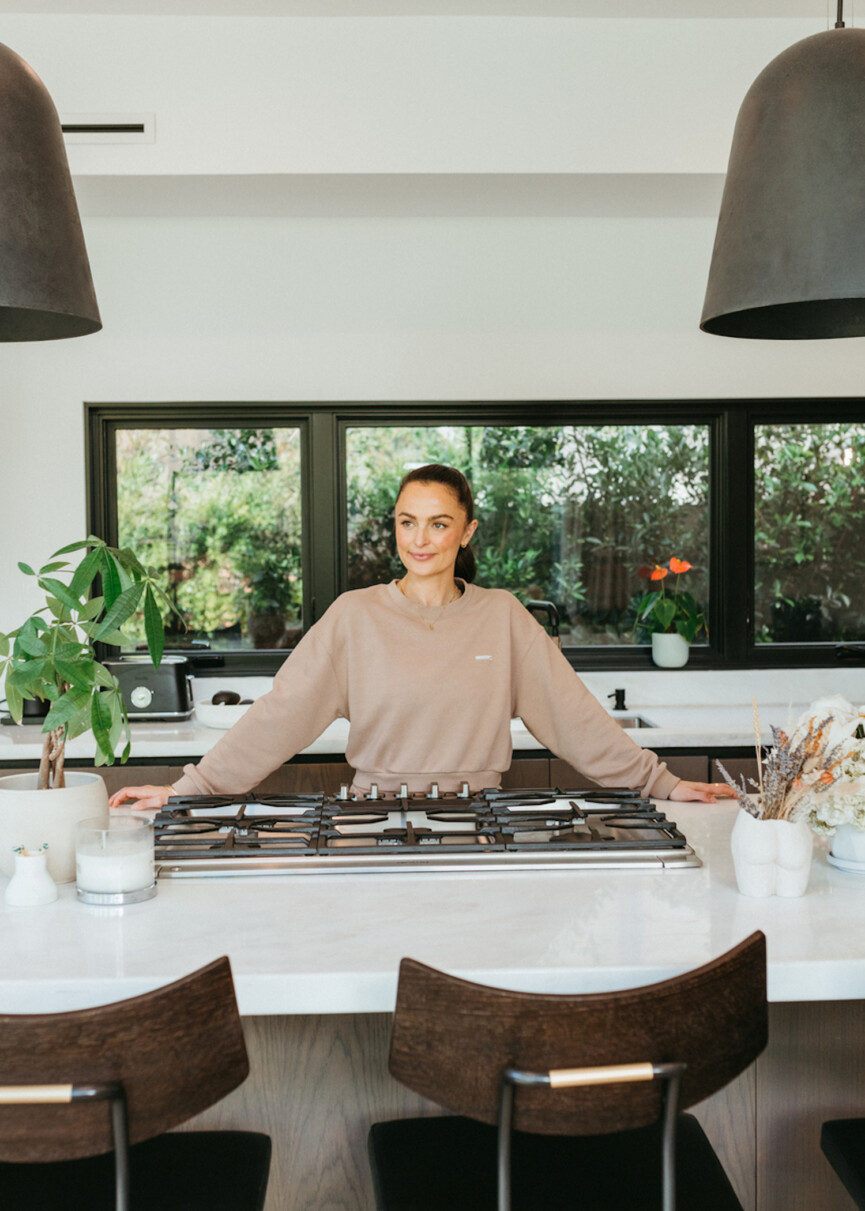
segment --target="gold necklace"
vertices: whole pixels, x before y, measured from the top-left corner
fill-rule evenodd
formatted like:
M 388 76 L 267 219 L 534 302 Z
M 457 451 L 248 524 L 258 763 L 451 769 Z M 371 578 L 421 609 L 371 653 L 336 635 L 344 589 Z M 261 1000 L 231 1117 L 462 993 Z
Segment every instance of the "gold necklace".
M 427 623 L 430 630 L 433 631 L 440 620 L 448 606 L 463 594 L 455 583 L 452 594 L 441 608 L 439 612 L 433 620 Z M 414 602 L 406 594 L 401 581 L 397 581 L 397 587 L 405 599 L 413 604 L 419 605 L 423 603 Z

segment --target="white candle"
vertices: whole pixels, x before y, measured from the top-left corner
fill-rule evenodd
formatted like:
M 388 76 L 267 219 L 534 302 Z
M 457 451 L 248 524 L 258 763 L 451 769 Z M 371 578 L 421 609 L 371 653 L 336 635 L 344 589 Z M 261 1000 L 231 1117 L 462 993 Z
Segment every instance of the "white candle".
M 136 891 L 150 886 L 154 881 L 154 860 L 152 846 L 145 848 L 133 843 L 113 844 L 109 850 L 93 848 L 79 849 L 76 856 L 77 872 L 77 884 L 83 891 L 103 893 L 116 893 Z

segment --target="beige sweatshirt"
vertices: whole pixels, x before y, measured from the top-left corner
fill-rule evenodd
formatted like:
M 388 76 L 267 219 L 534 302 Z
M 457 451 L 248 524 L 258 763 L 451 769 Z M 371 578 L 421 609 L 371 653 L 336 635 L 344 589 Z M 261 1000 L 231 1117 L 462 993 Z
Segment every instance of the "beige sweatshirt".
M 679 781 L 653 753 L 634 744 L 588 690 L 533 616 L 509 592 L 466 585 L 463 596 L 443 609 L 408 602 L 394 582 L 343 594 L 300 642 L 276 674 L 273 690 L 259 699 L 196 766 L 189 765 L 174 786 L 178 794 L 243 793 L 316 739 L 337 716 L 351 720 L 346 759 L 355 771 L 354 789 L 362 793 L 375 781 L 383 792 L 406 782 L 410 791 L 426 792 L 434 781 L 445 792 L 468 782 L 472 790 L 499 785 L 501 773 L 511 765 L 510 721 L 518 716 L 544 746 L 601 784 L 640 788 L 644 793 L 665 799 Z

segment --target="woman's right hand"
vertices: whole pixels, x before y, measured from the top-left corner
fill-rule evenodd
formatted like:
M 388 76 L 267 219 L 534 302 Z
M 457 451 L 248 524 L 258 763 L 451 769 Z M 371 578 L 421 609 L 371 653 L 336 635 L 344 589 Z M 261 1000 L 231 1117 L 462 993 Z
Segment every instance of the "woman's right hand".
M 165 806 L 169 798 L 175 793 L 173 787 L 169 785 L 144 785 L 124 787 L 114 793 L 109 800 L 109 808 L 117 808 L 132 801 L 131 810 L 159 810 Z

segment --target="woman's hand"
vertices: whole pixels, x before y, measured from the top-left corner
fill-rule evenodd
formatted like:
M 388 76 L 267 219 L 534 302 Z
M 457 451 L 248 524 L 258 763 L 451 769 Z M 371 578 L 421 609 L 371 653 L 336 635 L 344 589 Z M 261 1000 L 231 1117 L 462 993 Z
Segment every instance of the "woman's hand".
M 717 798 L 734 798 L 734 791 L 725 783 L 707 783 L 681 780 L 670 793 L 669 800 L 686 802 L 691 801 L 700 801 L 710 803 L 715 803 Z
M 133 801 L 131 805 L 132 810 L 159 810 L 165 806 L 169 798 L 175 793 L 173 787 L 169 785 L 144 785 L 138 786 L 123 787 L 112 795 L 109 800 L 109 808 L 117 808 L 131 800 Z

